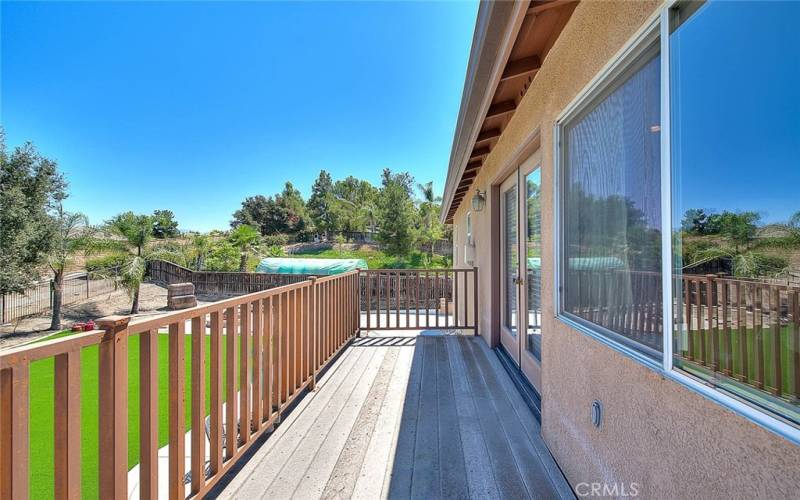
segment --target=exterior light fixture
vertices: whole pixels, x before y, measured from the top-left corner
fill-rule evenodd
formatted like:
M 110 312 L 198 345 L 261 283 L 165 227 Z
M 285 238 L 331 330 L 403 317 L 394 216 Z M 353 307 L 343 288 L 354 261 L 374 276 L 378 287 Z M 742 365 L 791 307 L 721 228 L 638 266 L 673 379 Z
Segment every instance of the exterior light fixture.
M 472 199 L 472 207 L 475 212 L 480 212 L 484 209 L 486 200 L 485 195 L 485 191 L 483 192 L 476 188 L 476 192 Z

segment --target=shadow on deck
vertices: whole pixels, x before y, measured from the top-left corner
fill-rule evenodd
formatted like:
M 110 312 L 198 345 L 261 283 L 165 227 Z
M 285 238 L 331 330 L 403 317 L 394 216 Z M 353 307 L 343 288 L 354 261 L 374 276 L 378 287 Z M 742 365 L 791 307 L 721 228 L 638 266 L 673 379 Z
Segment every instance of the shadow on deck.
M 356 340 L 318 381 L 317 391 L 307 394 L 225 485 L 214 492 L 221 498 L 573 498 L 572 492 L 539 436 L 539 425 L 495 356 L 480 338 L 468 336 L 406 336 L 373 334 Z

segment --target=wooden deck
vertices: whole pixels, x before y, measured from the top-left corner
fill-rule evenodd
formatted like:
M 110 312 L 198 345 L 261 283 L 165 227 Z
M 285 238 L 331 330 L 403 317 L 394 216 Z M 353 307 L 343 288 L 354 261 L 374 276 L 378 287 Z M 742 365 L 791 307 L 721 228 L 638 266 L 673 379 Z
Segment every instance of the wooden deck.
M 315 392 L 306 395 L 267 439 L 217 493 L 223 498 L 439 498 L 573 498 L 572 492 L 540 438 L 538 424 L 497 359 L 481 339 L 469 336 L 370 335 L 356 339 L 319 381 Z

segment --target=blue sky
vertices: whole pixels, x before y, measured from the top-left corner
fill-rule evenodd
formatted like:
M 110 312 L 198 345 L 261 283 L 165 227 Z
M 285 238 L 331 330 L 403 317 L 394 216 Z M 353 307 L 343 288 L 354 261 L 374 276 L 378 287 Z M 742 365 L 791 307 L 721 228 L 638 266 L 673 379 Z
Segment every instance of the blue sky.
M 800 2 L 770 2 L 768 8 L 755 2 L 717 2 L 707 4 L 674 33 L 672 38 L 673 68 L 678 86 L 674 87 L 673 142 L 678 145 L 673 152 L 673 161 L 678 165 L 680 194 L 679 212 L 689 208 L 760 212 L 764 223 L 785 222 L 790 215 L 800 210 L 800 38 L 797 31 L 797 21 L 800 17 Z
M 1 119 L 9 148 L 29 140 L 58 162 L 72 185 L 68 208 L 85 212 L 95 224 L 123 210 L 173 209 L 183 229 L 206 230 L 225 227 L 245 196 L 278 192 L 289 179 L 306 195 L 322 167 L 338 179 L 351 174 L 378 183 L 382 168 L 411 172 L 420 182 L 432 180 L 440 193 L 443 187 L 477 10 L 477 2 L 341 3 L 90 2 L 84 3 L 2 3 Z

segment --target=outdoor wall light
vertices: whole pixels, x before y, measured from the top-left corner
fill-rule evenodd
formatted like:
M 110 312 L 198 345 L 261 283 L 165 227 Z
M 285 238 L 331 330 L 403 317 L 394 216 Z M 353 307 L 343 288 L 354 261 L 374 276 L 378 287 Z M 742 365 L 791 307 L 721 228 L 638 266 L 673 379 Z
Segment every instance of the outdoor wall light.
M 480 189 L 476 189 L 476 193 L 472 199 L 472 206 L 473 210 L 477 212 L 481 212 L 485 206 L 486 199 L 485 196 L 485 191 L 482 192 Z

